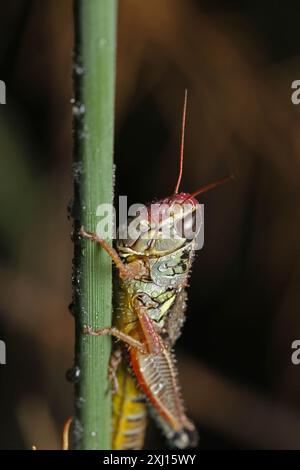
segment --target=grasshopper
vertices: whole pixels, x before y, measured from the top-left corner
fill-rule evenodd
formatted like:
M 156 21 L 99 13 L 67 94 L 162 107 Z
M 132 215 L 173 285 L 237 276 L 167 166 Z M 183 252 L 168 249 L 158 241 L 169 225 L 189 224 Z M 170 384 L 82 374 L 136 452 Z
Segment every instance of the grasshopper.
M 146 422 L 146 400 L 150 410 L 172 447 L 183 449 L 197 445 L 197 433 L 193 424 L 186 415 L 181 395 L 173 346 L 180 334 L 185 315 L 186 297 L 185 291 L 195 251 L 195 234 L 190 238 L 178 233 L 178 225 L 185 232 L 194 222 L 196 211 L 199 206 L 196 196 L 226 181 L 228 177 L 205 186 L 190 194 L 179 191 L 183 169 L 183 162 L 187 96 L 185 91 L 180 152 L 180 168 L 174 194 L 159 201 L 155 204 L 156 209 L 149 211 L 144 219 L 138 221 L 144 230 L 134 238 L 123 239 L 117 238 L 115 249 L 96 234 L 86 231 L 82 226 L 80 236 L 97 243 L 106 251 L 113 261 L 118 271 L 117 283 L 112 327 L 96 329 L 86 326 L 85 333 L 97 336 L 109 334 L 124 343 L 122 349 L 116 348 L 114 355 L 115 369 L 112 373 L 118 385 L 113 401 L 113 449 L 142 449 Z M 172 237 L 165 239 L 160 235 L 163 224 L 168 226 Z M 181 211 L 184 203 L 186 211 Z

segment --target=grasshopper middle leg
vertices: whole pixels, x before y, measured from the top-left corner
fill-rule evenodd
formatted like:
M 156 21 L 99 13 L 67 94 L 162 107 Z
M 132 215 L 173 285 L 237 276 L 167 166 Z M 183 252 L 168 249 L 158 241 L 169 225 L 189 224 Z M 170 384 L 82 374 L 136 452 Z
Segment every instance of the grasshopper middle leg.
M 92 327 L 86 326 L 84 329 L 84 333 L 94 336 L 98 336 L 111 335 L 127 344 L 129 346 L 140 351 L 140 352 L 145 353 L 147 352 L 146 349 L 142 343 L 123 332 L 114 327 L 112 327 L 93 329 Z

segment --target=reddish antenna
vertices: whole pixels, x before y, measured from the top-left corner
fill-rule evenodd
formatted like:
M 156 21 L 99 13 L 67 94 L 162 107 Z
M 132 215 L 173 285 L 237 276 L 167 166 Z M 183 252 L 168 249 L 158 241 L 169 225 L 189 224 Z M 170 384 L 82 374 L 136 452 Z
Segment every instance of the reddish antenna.
M 184 149 L 185 129 L 186 116 L 187 100 L 187 89 L 185 89 L 184 103 L 182 121 L 181 141 L 180 152 L 180 153 L 179 173 L 175 189 L 175 194 L 179 193 L 178 192 L 182 177 L 183 169 Z
M 230 175 L 216 181 L 208 184 L 201 187 L 197 190 L 189 195 L 188 198 L 195 197 L 208 191 L 209 190 L 214 188 L 234 178 L 234 175 Z

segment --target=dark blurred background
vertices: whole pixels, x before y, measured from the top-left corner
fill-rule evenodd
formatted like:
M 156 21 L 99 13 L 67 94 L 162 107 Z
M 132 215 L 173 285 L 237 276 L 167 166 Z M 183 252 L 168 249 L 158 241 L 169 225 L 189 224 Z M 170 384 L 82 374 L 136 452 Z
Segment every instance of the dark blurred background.
M 300 338 L 300 250 L 300 108 L 291 103 L 291 82 L 300 78 L 300 59 L 299 2 L 272 0 L 201 1 L 193 0 L 119 0 L 115 155 L 117 194 L 127 194 L 130 202 L 145 202 L 171 194 L 177 177 L 181 114 L 184 90 L 188 88 L 189 95 L 184 170 L 182 189 L 192 191 L 201 185 L 232 173 L 236 175 L 235 180 L 205 195 L 201 200 L 205 205 L 205 247 L 197 256 L 192 273 L 186 326 L 177 347 L 182 384 L 189 414 L 197 423 L 201 437 L 200 449 L 273 449 L 300 448 L 300 368 L 291 364 L 291 342 Z M 62 423 L 72 412 L 73 388 L 65 379 L 65 372 L 73 363 L 74 323 L 67 309 L 71 298 L 71 222 L 67 218 L 67 207 L 72 195 L 72 59 L 73 25 L 71 0 L 13 0 L 1 4 L 0 55 L 0 78 L 7 84 L 7 104 L 0 106 L 1 183 L 0 188 L 1 230 L 0 234 L 1 262 L 0 338 L 7 344 L 7 365 L 0 367 L 0 449 L 29 449 L 34 442 L 40 448 L 59 448 Z M 150 427 L 148 447 L 164 447 L 164 441 Z

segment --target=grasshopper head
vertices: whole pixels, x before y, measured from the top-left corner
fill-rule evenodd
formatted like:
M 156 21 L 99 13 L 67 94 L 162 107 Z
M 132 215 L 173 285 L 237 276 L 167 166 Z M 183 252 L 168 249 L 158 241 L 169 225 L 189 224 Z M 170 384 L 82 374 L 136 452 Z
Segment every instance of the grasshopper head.
M 144 256 L 161 256 L 175 252 L 184 246 L 192 243 L 198 233 L 201 226 L 201 207 L 196 199 L 185 193 L 180 193 L 151 204 L 147 207 L 145 211 L 132 219 L 128 226 L 128 238 L 119 242 L 119 247 L 123 252 L 125 251 Z
M 126 239 L 118 240 L 117 244 L 120 251 L 127 255 L 130 254 L 153 257 L 157 257 L 171 254 L 186 247 L 191 251 L 195 247 L 194 242 L 202 225 L 201 206 L 195 197 L 219 185 L 226 181 L 232 177 L 227 177 L 202 187 L 190 194 L 182 192 L 178 193 L 182 177 L 184 152 L 184 143 L 187 99 L 187 91 L 185 91 L 182 125 L 179 172 L 178 177 L 173 195 L 150 205 L 141 213 L 129 221 L 128 230 L 128 235 Z
M 166 254 L 170 254 L 175 252 L 186 245 L 192 244 L 200 229 L 201 225 L 201 207 L 197 200 L 186 193 L 179 193 L 171 196 L 151 205 L 148 209 L 148 222 L 150 229 L 148 234 L 152 239 L 148 247 L 152 255 L 157 256 L 162 256 Z

